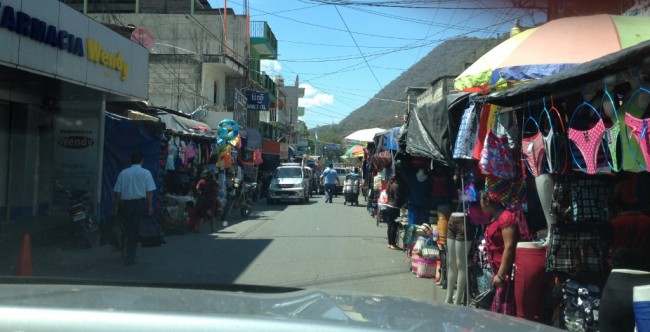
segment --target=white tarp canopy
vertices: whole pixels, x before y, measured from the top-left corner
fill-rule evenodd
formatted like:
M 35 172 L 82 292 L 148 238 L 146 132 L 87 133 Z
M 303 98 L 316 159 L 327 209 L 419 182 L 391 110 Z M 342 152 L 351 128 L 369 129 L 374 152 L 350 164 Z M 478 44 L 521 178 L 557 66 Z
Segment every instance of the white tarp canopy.
M 345 137 L 346 140 L 362 142 L 372 142 L 374 138 L 374 137 L 377 133 L 381 133 L 386 131 L 386 129 L 378 128 L 372 128 L 368 129 L 364 129 L 356 131 Z
M 205 137 L 215 137 L 214 132 L 210 129 L 208 125 L 202 122 L 179 116 L 172 114 L 158 114 L 157 117 L 165 124 L 166 128 L 172 130 L 178 134 L 185 135 L 193 135 Z

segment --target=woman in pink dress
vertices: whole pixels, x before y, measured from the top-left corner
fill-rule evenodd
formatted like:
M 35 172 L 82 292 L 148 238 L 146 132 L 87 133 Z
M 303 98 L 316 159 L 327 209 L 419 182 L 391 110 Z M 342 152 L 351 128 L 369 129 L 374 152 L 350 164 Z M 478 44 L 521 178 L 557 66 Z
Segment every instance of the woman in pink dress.
M 514 282 L 511 277 L 516 248 L 519 237 L 519 228 L 516 216 L 511 212 L 505 208 L 504 204 L 500 202 L 496 196 L 488 190 L 481 193 L 481 201 L 480 201 L 483 212 L 491 216 L 490 223 L 487 228 L 484 235 L 489 262 L 491 266 L 493 274 L 492 285 L 497 290 L 492 305 L 492 311 L 503 314 L 515 316 L 516 310 L 514 292 Z

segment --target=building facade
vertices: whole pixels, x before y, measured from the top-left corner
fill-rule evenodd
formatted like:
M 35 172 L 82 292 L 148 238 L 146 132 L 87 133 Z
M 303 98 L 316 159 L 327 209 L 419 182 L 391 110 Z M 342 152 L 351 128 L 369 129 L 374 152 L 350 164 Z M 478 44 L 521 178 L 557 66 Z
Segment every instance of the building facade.
M 148 98 L 148 53 L 146 49 L 57 0 L 7 0 L 0 3 L 0 38 L 3 42 L 0 52 L 0 222 L 17 221 L 66 211 L 67 198 L 55 190 L 54 181 L 68 187 L 84 189 L 94 193 L 95 201 L 99 202 L 104 131 L 104 116 L 107 100 L 140 100 Z
M 275 100 L 275 86 L 269 77 L 259 73 L 259 59 L 273 59 L 277 57 L 277 41 L 266 22 L 250 22 L 247 8 L 243 7 L 244 14 L 236 14 L 234 8 L 213 8 L 207 1 L 163 0 L 122 0 L 109 2 L 96 0 L 62 0 L 101 22 L 123 31 L 137 41 L 136 31 L 143 29 L 149 36 L 150 41 L 149 94 L 149 104 L 190 114 L 200 109 L 201 116 L 192 118 L 202 121 L 214 129 L 221 120 L 228 118 L 238 121 L 242 127 L 259 128 L 259 119 L 242 106 L 241 99 L 248 91 L 264 91 L 270 94 L 270 99 Z

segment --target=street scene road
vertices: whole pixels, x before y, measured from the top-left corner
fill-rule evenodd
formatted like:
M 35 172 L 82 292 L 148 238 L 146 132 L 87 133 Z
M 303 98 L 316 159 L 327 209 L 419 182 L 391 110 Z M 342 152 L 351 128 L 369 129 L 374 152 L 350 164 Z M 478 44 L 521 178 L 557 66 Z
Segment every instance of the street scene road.
M 269 206 L 262 200 L 256 202 L 252 215 L 244 220 L 237 211 L 233 211 L 225 226 L 221 225 L 216 234 L 207 234 L 207 224 L 204 232 L 166 237 L 167 245 L 151 248 L 138 248 L 137 264 L 126 267 L 118 251 L 107 246 L 95 246 L 89 250 L 53 244 L 44 246 L 33 243 L 32 254 L 34 276 L 150 282 L 185 283 L 204 285 L 233 284 L 263 285 L 373 293 L 403 297 L 430 302 L 444 302 L 444 291 L 431 279 L 420 279 L 408 272 L 410 264 L 403 251 L 387 249 L 386 228 L 383 224 L 377 225 L 367 212 L 362 198 L 359 206 L 344 205 L 341 196 L 334 198 L 334 204 L 325 204 L 323 195 L 316 195 L 307 204 L 283 203 Z M 4 258 L 2 274 L 11 274 L 10 268 L 16 261 Z

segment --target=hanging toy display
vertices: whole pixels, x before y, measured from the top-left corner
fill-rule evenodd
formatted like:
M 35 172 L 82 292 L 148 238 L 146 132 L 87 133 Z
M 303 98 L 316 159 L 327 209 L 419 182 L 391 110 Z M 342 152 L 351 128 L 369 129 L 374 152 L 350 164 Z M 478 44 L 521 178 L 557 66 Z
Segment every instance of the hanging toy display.
M 221 146 L 223 143 L 227 143 L 231 144 L 235 139 L 239 137 L 239 125 L 236 121 L 229 119 L 223 119 L 219 124 L 216 130 L 217 130 L 218 139 L 217 144 Z
M 219 158 L 220 165 L 219 165 L 221 169 L 227 169 L 232 168 L 232 159 L 230 153 L 229 148 L 220 151 Z M 228 147 L 228 144 L 224 146 Z
M 241 148 L 241 138 L 239 134 L 238 134 L 234 139 L 230 141 L 230 145 L 231 145 L 237 148 L 237 149 Z

